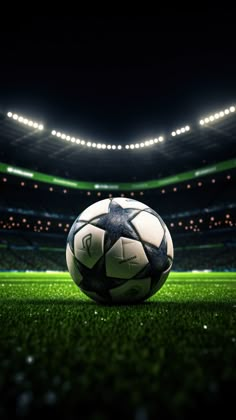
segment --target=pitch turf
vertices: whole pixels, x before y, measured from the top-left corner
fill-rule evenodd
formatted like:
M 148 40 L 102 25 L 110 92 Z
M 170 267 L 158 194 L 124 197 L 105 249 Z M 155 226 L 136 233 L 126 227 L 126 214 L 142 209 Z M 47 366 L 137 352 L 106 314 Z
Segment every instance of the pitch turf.
M 120 417 L 137 420 L 160 418 L 183 419 L 203 415 L 208 411 L 211 416 L 222 411 L 226 416 L 229 409 L 235 408 L 236 367 L 236 273 L 171 273 L 162 289 L 145 303 L 133 306 L 106 306 L 98 305 L 82 294 L 67 273 L 0 273 L 0 418 L 19 417 L 35 418 L 47 413 L 66 418 L 112 419 Z

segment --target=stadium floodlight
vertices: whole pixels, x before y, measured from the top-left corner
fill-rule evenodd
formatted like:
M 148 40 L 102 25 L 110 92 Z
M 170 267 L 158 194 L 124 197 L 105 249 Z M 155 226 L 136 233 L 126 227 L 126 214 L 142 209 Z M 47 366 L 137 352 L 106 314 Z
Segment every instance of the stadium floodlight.
M 174 137 L 181 134 L 188 132 L 190 130 L 190 126 L 188 125 L 187 125 L 184 127 L 179 128 L 174 131 L 171 132 L 171 136 Z
M 72 137 L 69 135 L 53 129 L 50 134 L 64 140 L 84 146 L 85 145 L 90 148 L 91 147 L 101 150 L 122 150 L 125 146 L 125 149 L 129 150 L 138 149 L 151 146 L 164 141 L 163 135 L 157 138 L 151 139 L 140 142 L 128 144 L 122 147 L 121 145 L 109 144 L 92 142 L 88 140 L 81 140 L 78 138 Z M 210 115 L 200 120 L 199 124 L 203 126 L 206 124 L 213 122 L 222 118 L 236 111 L 235 105 Z M 7 113 L 7 117 L 19 122 L 20 123 L 39 130 L 43 130 L 44 128 L 43 124 L 41 124 L 30 119 L 20 116 L 16 113 L 9 111 Z M 175 130 L 171 132 L 171 136 L 174 137 L 185 133 L 190 130 L 190 126 L 186 125 Z
M 105 149 L 112 150 L 122 150 L 122 146 L 120 145 L 117 146 L 113 144 L 98 143 L 90 141 L 91 140 L 82 140 L 78 138 L 72 137 L 69 135 L 65 133 L 61 133 L 61 132 L 54 129 L 51 131 L 51 135 L 55 136 L 64 140 L 70 141 L 73 143 L 84 146 L 85 145 L 89 148 L 91 147 L 100 150 L 107 150 Z M 9 117 L 13 118 L 13 114 L 9 112 Z M 18 119 L 18 116 L 14 117 Z
M 230 114 L 231 113 L 235 112 L 235 106 L 230 106 L 230 107 L 223 110 L 217 112 L 201 119 L 199 122 L 200 125 L 204 125 L 210 123 L 208 122 L 213 122 L 216 120 L 218 120 Z
M 37 122 L 19 115 L 17 113 L 13 113 L 10 111 L 8 112 L 7 113 L 7 117 L 19 122 L 21 124 L 27 125 L 30 127 L 34 128 L 38 130 L 43 130 L 44 128 L 43 124 Z
M 99 150 L 121 150 L 124 148 L 128 150 L 131 149 L 139 149 L 144 147 L 148 147 L 163 141 L 164 139 L 162 135 L 157 138 L 152 139 L 140 142 L 129 144 L 124 145 L 126 146 L 112 144 L 100 143 L 92 142 L 88 140 L 84 140 L 76 139 L 65 133 L 62 134 L 61 132 L 54 129 L 51 131 L 51 135 L 67 140 L 80 145 L 87 145 L 87 147 L 90 147 L 95 148 Z M 190 128 L 187 126 L 184 128 L 182 128 L 182 131 L 186 131 Z M 10 113 L 11 117 L 13 117 L 13 113 Z
M 145 147 L 149 147 L 150 146 L 158 143 L 159 142 L 163 141 L 163 137 L 162 136 L 158 136 L 160 137 L 144 141 L 139 143 L 131 144 L 126 144 L 125 147 L 127 149 L 137 149 Z

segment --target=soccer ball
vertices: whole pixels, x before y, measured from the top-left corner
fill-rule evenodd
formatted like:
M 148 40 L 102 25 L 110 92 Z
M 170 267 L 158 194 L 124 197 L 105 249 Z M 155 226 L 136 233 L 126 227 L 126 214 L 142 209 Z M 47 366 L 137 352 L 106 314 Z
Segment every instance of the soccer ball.
M 173 245 L 171 236 L 167 227 L 162 219 L 153 209 L 141 202 L 129 198 L 116 197 L 116 198 L 100 200 L 86 208 L 76 219 L 70 229 L 67 240 L 66 255 L 67 266 L 72 279 L 85 294 L 94 300 L 101 303 L 137 303 L 145 300 L 157 292 L 167 279 L 173 263 Z

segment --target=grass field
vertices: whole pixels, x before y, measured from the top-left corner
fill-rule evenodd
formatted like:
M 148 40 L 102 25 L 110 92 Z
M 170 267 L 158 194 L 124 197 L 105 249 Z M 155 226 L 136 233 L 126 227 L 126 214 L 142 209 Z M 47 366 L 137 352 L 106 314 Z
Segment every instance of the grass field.
M 133 306 L 103 306 L 95 303 L 80 292 L 67 273 L 12 273 L 0 273 L 0 419 L 17 416 L 32 418 L 48 413 L 69 419 L 76 418 L 102 419 L 125 418 L 137 420 L 160 418 L 186 419 L 205 414 L 206 410 L 212 415 L 222 411 L 226 416 L 230 408 L 235 409 L 236 375 L 236 273 L 172 273 L 160 291 L 145 303 Z

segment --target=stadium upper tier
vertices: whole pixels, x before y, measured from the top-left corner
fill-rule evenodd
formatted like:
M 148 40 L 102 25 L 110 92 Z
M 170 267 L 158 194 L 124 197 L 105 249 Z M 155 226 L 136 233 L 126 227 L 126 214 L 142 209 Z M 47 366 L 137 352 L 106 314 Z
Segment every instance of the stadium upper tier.
M 63 186 L 26 179 L 20 176 L 16 177 L 10 174 L 0 174 L 0 182 L 2 195 L 0 205 L 4 206 L 31 209 L 36 209 L 39 211 L 57 211 L 60 213 L 73 213 L 78 211 L 78 206 L 82 208 L 99 199 L 120 195 L 134 198 L 138 200 L 143 200 L 152 207 L 155 202 L 165 209 L 164 213 L 168 214 L 191 209 L 198 208 L 208 207 L 212 205 L 221 205 L 225 206 L 234 200 L 236 169 L 230 170 L 180 182 L 176 175 L 176 182 L 171 183 L 159 188 L 134 191 L 121 189 L 118 191 L 98 189 L 81 190 L 72 188 L 64 188 Z
M 235 185 L 236 169 L 228 171 L 223 171 L 213 175 L 209 175 L 193 180 L 167 185 L 163 188 L 140 191 L 118 192 L 81 190 L 52 185 L 44 182 L 37 182 L 17 176 L 3 174 L 0 178 L 0 188 L 1 192 L 0 209 L 1 214 L 0 223 L 0 228 L 6 229 L 29 230 L 48 232 L 68 232 L 69 227 L 77 216 L 86 208 L 98 200 L 112 197 L 119 195 L 138 200 L 143 202 L 152 208 L 163 217 L 172 232 L 191 231 L 205 231 L 211 229 L 219 229 L 227 227 L 234 227 L 236 223 Z
M 56 128 L 50 128 L 46 125 L 13 113 L 0 113 L 0 128 L 1 142 L 0 161 L 8 164 L 30 169 L 60 177 L 90 182 L 140 182 L 168 177 L 183 172 L 190 171 L 194 168 L 204 168 L 210 165 L 214 165 L 218 162 L 235 158 L 235 149 L 236 115 L 234 106 L 229 106 L 211 114 L 207 112 L 205 118 L 200 112 L 197 121 L 180 123 L 178 128 L 173 127 L 166 129 L 166 133 L 158 133 L 151 138 L 134 139 L 134 143 L 128 143 L 125 138 L 118 144 L 107 144 L 89 139 L 85 140 L 78 138 L 79 133 L 75 135 Z

